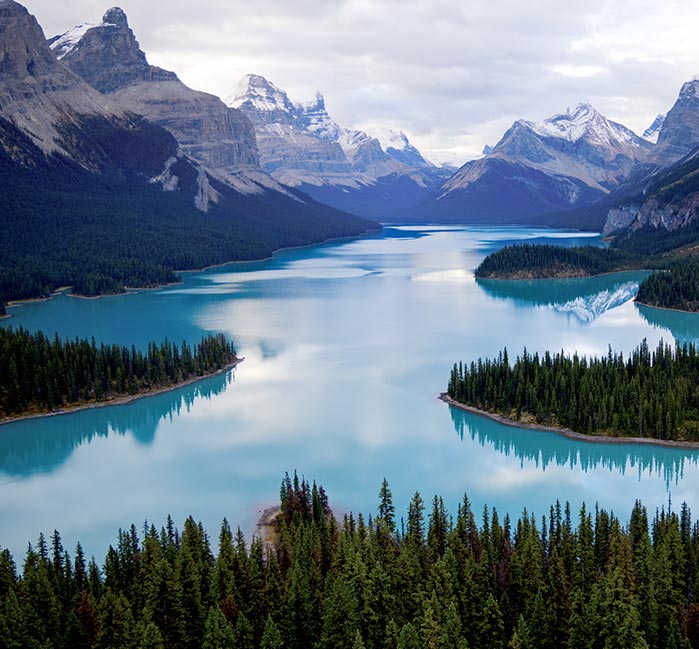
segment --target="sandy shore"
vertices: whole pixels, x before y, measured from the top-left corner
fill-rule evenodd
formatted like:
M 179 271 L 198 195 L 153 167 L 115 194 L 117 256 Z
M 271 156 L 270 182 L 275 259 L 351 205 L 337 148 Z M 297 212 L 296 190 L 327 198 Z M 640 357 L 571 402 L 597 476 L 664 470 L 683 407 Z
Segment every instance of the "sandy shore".
M 18 421 L 51 417 L 74 413 L 79 411 L 114 406 L 126 405 L 140 399 L 151 397 L 178 389 L 212 377 L 223 374 L 235 367 L 246 358 L 242 357 L 237 359 L 218 370 L 210 374 L 192 378 L 177 384 L 160 388 L 146 392 L 114 398 L 102 401 L 91 402 L 63 408 L 48 412 L 27 414 L 13 417 L 0 418 L 0 426 Z
M 699 449 L 699 442 L 674 441 L 649 438 L 627 437 L 616 437 L 600 435 L 587 435 L 566 428 L 526 423 L 507 418 L 501 415 L 485 411 L 462 404 L 449 397 L 445 392 L 438 397 L 450 406 L 471 413 L 485 417 L 505 425 L 521 429 L 550 432 L 578 441 L 601 444 L 638 444 L 658 446 L 690 450 Z

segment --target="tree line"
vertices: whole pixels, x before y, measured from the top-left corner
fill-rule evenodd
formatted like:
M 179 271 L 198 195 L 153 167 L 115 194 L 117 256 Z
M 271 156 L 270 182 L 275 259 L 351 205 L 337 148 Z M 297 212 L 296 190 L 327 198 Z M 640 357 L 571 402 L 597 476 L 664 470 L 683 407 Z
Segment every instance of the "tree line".
M 52 339 L 40 332 L 33 334 L 21 328 L 17 330 L 0 328 L 0 417 L 48 411 L 67 406 L 145 392 L 209 374 L 232 363 L 236 358 L 233 344 L 220 334 L 206 336 L 193 348 L 185 342 L 179 346 L 166 340 L 159 344 L 154 342 L 149 343 L 145 351 L 118 345 L 97 344 L 94 339 L 61 340 L 58 336 Z
M 447 392 L 452 399 L 478 409 L 503 415 L 512 419 L 568 428 L 584 434 L 645 437 L 669 440 L 699 441 L 699 356 L 693 344 L 671 347 L 661 341 L 653 352 L 645 340 L 625 359 L 622 353 L 613 353 L 611 348 L 606 356 L 589 358 L 575 354 L 569 356 L 559 353 L 530 354 L 525 350 L 511 366 L 506 348 L 496 359 L 455 364 L 451 372 Z
M 180 532 L 169 516 L 164 527 L 145 524 L 140 534 L 134 526 L 120 531 L 100 567 L 78 544 L 72 556 L 64 549 L 59 532 L 29 545 L 20 571 L 8 550 L 0 551 L 0 644 L 3 648 L 108 649 L 152 648 L 325 649 L 527 649 L 680 648 L 699 647 L 699 527 L 684 504 L 679 512 L 662 508 L 650 520 L 646 509 L 637 501 L 627 523 L 603 509 L 582 506 L 574 522 L 569 506 L 556 503 L 541 520 L 524 511 L 516 522 L 485 507 L 479 516 L 465 495 L 454 518 L 448 514 L 443 499 L 436 495 L 428 505 L 417 492 L 410 501 L 406 518 L 397 520 L 390 487 L 384 479 L 375 517 L 347 514 L 340 523 L 332 516 L 324 490 L 295 477 L 281 482 L 281 507 L 271 541 L 253 537 L 251 544 L 224 519 L 217 538 L 218 554 L 214 555 L 208 532 L 190 516 Z

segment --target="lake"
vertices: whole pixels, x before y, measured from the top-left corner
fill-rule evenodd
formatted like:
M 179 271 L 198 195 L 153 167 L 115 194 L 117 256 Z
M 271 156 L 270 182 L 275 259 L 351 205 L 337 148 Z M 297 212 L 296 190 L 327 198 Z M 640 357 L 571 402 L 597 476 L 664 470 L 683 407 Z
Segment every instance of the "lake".
M 58 529 L 71 553 L 77 540 L 101 562 L 118 529 L 147 521 L 163 526 L 168 512 L 180 527 L 188 514 L 203 522 L 215 540 L 223 516 L 250 535 L 261 510 L 276 502 L 285 470 L 324 484 L 335 512 L 375 513 L 382 478 L 389 480 L 399 519 L 416 490 L 429 502 L 436 492 L 454 513 L 465 491 L 478 511 L 485 503 L 515 517 L 524 509 L 542 516 L 556 499 L 570 502 L 574 512 L 585 502 L 600 505 L 626 518 L 637 497 L 652 511 L 669 503 L 699 507 L 699 452 L 634 445 L 579 443 L 551 433 L 520 430 L 455 410 L 438 401 L 454 362 L 496 355 L 505 345 L 512 357 L 524 349 L 606 354 L 609 346 L 627 353 L 645 337 L 649 343 L 699 340 L 699 316 L 639 307 L 632 301 L 643 273 L 619 273 L 591 279 L 475 282 L 473 270 L 487 253 L 516 240 L 565 244 L 598 243 L 597 237 L 573 232 L 530 229 L 417 226 L 388 228 L 380 235 L 280 253 L 269 260 L 185 274 L 183 285 L 88 301 L 63 295 L 50 300 L 13 307 L 3 325 L 145 347 L 149 340 L 198 341 L 207 331 L 229 334 L 245 361 L 226 375 L 128 404 L 0 426 L 0 541 L 21 563 L 27 542 Z

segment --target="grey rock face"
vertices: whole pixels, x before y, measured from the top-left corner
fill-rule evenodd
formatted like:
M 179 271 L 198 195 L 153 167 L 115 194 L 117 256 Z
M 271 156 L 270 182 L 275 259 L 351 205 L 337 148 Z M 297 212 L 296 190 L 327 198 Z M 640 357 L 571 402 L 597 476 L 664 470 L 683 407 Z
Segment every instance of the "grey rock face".
M 0 1 L 0 116 L 9 120 L 26 133 L 45 152 L 66 151 L 61 132 L 56 126 L 62 122 L 71 123 L 77 115 L 92 114 L 115 116 L 122 112 L 58 62 L 48 46 L 43 32 L 35 18 L 21 5 L 11 0 Z
M 638 216 L 639 212 L 639 208 L 635 206 L 626 206 L 615 208 L 609 211 L 606 222 L 602 231 L 603 236 L 608 236 L 628 229 Z
M 113 8 L 105 13 L 101 24 L 87 29 L 79 40 L 72 40 L 73 30 L 50 39 L 49 43 L 60 58 L 66 64 L 77 74 L 100 92 L 107 94 L 129 85 L 141 82 L 178 80 L 176 74 L 148 64 L 146 57 L 128 24 L 127 17 L 120 8 Z M 73 47 L 60 48 L 67 40 Z
M 328 114 L 323 96 L 319 94 L 309 104 L 297 104 L 291 101 L 287 93 L 260 75 L 250 74 L 243 78 L 236 91 L 225 102 L 242 110 L 255 125 L 262 166 L 279 181 L 294 186 L 338 186 L 355 189 L 373 185 L 380 179 L 392 176 L 407 178 L 421 187 L 433 184 L 431 178 L 424 173 L 424 169 L 417 169 L 384 151 L 379 140 L 361 131 L 354 131 L 342 128 Z M 413 146 L 413 156 L 425 161 Z M 422 167 L 431 169 L 425 162 Z
M 55 51 L 61 51 L 61 61 L 100 92 L 108 94 L 111 100 L 124 108 L 142 115 L 171 132 L 179 142 L 183 152 L 210 168 L 227 172 L 242 167 L 260 165 L 253 125 L 240 111 L 227 107 L 218 97 L 189 88 L 178 79 L 176 74 L 148 64 L 145 53 L 141 49 L 123 11 L 114 7 L 106 13 L 101 24 L 91 27 L 81 26 L 54 38 L 50 42 Z
M 676 102 L 666 116 L 658 135 L 658 146 L 655 157 L 662 163 L 673 162 L 688 153 L 699 145 L 699 80 L 693 80 L 684 84 Z

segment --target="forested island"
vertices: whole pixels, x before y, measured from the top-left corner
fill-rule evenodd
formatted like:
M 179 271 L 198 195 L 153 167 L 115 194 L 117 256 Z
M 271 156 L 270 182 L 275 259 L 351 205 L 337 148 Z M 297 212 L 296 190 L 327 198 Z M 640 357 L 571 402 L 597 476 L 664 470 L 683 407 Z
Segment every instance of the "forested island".
M 603 248 L 591 246 L 564 247 L 546 244 L 518 244 L 505 247 L 487 256 L 476 269 L 475 276 L 482 279 L 524 279 L 581 277 L 624 270 L 630 270 L 648 267 L 644 258 L 639 255 L 629 254 L 614 248 Z
M 58 531 L 28 547 L 20 572 L 8 550 L 0 552 L 0 641 L 3 647 L 52 647 L 56 649 L 105 649 L 135 647 L 274 649 L 423 649 L 530 649 L 628 647 L 637 649 L 699 647 L 699 529 L 684 504 L 679 512 L 658 510 L 652 520 L 638 500 L 627 522 L 597 507 L 592 513 L 583 505 L 574 522 L 569 505 L 553 504 L 548 515 L 538 519 L 524 511 L 516 522 L 487 508 L 476 514 L 465 495 L 454 518 L 448 514 L 444 500 L 436 495 L 428 506 L 418 492 L 411 498 L 406 517 L 397 522 L 391 489 L 383 480 L 376 516 L 346 514 L 341 524 L 332 517 L 324 490 L 295 477 L 281 482 L 281 513 L 276 519 L 276 541 L 266 544 L 257 536 L 250 543 L 224 519 L 217 538 L 218 554 L 214 556 L 208 532 L 190 516 L 180 532 L 170 517 L 161 529 L 145 524 L 140 535 L 135 526 L 119 531 L 102 564 L 87 559 L 80 543 L 71 556 L 65 549 Z
M 78 408 L 102 402 L 111 402 L 180 385 L 191 380 L 209 375 L 235 364 L 238 360 L 233 344 L 220 334 L 206 336 L 193 348 L 184 342 L 179 346 L 166 340 L 161 343 L 149 343 L 146 352 L 119 345 L 96 344 L 94 339 L 59 340 L 58 335 L 52 340 L 40 332 L 33 334 L 21 328 L 17 330 L 0 328 L 0 419 L 40 414 L 66 408 Z
M 511 366 L 506 349 L 496 359 L 454 364 L 448 384 L 447 395 L 456 402 L 478 410 L 499 415 L 511 421 L 567 429 L 586 435 L 645 438 L 669 441 L 699 442 L 699 355 L 693 344 L 671 347 L 662 342 L 651 352 L 645 340 L 626 358 L 610 349 L 606 356 L 589 358 L 559 353 L 530 354 L 525 350 Z
M 636 300 L 641 303 L 651 306 L 694 312 L 699 311 L 699 260 L 690 259 L 674 264 L 667 272 L 655 273 L 646 278 L 640 285 Z

